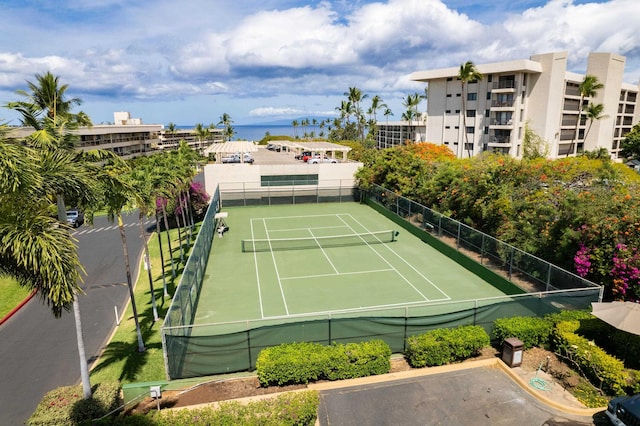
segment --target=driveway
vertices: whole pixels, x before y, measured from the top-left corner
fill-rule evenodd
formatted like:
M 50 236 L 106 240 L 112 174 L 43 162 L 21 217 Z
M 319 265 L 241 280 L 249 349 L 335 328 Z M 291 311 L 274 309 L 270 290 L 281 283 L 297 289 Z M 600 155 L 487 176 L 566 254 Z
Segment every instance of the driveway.
M 499 368 L 492 366 L 482 366 L 434 374 L 419 375 L 397 380 L 380 380 L 371 377 L 372 382 L 351 386 L 331 388 L 331 383 L 316 387 L 320 392 L 320 404 L 318 422 L 321 426 L 338 425 L 342 426 L 357 425 L 397 425 L 401 426 L 426 425 L 516 425 L 520 426 L 539 425 L 583 425 L 606 424 L 604 415 L 596 410 L 591 410 L 549 405 L 523 387 L 527 382 L 519 382 Z M 552 392 L 543 397 L 558 400 Z M 562 392 L 561 388 L 553 392 Z

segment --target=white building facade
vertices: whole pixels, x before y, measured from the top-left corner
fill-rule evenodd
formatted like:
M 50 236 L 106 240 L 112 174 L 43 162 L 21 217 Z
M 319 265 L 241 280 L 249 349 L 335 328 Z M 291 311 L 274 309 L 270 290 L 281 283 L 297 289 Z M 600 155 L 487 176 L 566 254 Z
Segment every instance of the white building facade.
M 567 51 L 546 54 L 533 55 L 530 59 L 475 65 L 484 78 L 466 84 L 464 94 L 458 75 L 459 67 L 415 72 L 411 76 L 411 80 L 426 82 L 428 86 L 426 141 L 448 146 L 460 159 L 487 151 L 495 151 L 518 158 L 523 155 L 523 140 L 526 123 L 545 142 L 548 158 L 556 158 L 606 148 L 613 159 L 618 158 L 622 140 L 640 118 L 638 103 L 639 86 L 623 82 L 625 57 L 611 53 L 590 53 L 585 74 L 596 76 L 604 86 L 593 98 L 585 97 L 577 135 L 575 130 L 580 108 L 580 95 L 578 87 L 585 76 L 567 71 Z M 591 103 L 604 105 L 604 112 L 600 119 L 589 121 L 584 108 Z M 463 112 L 462 96 L 465 96 L 465 107 Z

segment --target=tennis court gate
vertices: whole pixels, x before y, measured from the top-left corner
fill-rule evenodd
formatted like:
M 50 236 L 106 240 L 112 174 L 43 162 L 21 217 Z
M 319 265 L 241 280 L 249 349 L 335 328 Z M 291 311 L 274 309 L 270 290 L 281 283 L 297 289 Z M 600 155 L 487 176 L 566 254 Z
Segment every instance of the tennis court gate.
M 326 344 L 357 342 L 380 338 L 389 344 L 394 353 L 404 352 L 407 337 L 435 329 L 469 325 L 480 325 L 491 334 L 493 322 L 499 318 L 524 315 L 539 316 L 568 309 L 587 309 L 591 302 L 601 300 L 602 288 L 594 284 L 583 283 L 581 287 L 526 293 L 489 270 L 486 262 L 481 265 L 475 262 L 467 265 L 448 250 L 429 241 L 435 247 L 475 272 L 507 294 L 499 297 L 425 305 L 372 309 L 323 315 L 306 315 L 278 320 L 262 320 L 196 325 L 192 325 L 215 228 L 214 214 L 219 210 L 221 201 L 218 187 L 213 197 L 161 330 L 167 379 L 176 379 L 254 370 L 258 353 L 264 348 L 284 343 L 307 341 Z M 430 226 L 415 226 L 415 220 L 407 221 L 405 206 L 388 192 L 384 197 L 379 192 L 368 195 L 367 202 L 373 207 L 387 213 L 406 229 L 428 240 L 434 231 Z M 523 267 L 519 258 L 511 260 L 512 266 Z M 394 201 L 383 205 L 376 197 Z M 442 232 L 450 232 L 452 225 L 443 226 Z M 408 212 L 417 212 L 418 206 L 408 207 Z M 550 276 L 570 274 L 567 270 Z

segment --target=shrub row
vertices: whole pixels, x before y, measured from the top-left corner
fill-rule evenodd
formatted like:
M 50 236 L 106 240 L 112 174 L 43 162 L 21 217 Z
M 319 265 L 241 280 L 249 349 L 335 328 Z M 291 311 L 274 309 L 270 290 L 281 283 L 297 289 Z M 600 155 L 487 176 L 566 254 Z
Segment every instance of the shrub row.
M 146 416 L 140 415 L 122 418 L 123 423 L 115 423 L 130 425 L 136 424 L 165 426 L 182 425 L 210 425 L 233 426 L 237 425 L 256 426 L 296 426 L 313 425 L 316 419 L 319 402 L 318 392 L 312 391 L 303 391 L 286 393 L 273 398 L 250 402 L 244 405 L 236 401 L 221 403 L 218 408 L 209 407 L 205 408 L 155 411 Z
M 547 315 L 543 318 L 535 317 L 520 317 L 500 318 L 494 321 L 493 338 L 500 345 L 506 338 L 515 337 L 523 342 L 525 349 L 529 349 L 536 346 L 544 347 L 548 347 L 553 329 L 556 324 L 563 321 L 580 320 L 590 319 L 595 318 L 587 311 L 560 311 L 562 312 Z
M 26 423 L 31 426 L 57 426 L 76 425 L 104 416 L 117 407 L 120 401 L 119 397 L 120 387 L 119 382 L 106 382 L 93 386 L 92 391 L 92 397 L 88 400 L 83 399 L 82 385 L 69 386 L 57 388 L 47 393 L 43 398 L 32 415 Z
M 567 358 L 572 362 L 595 384 L 607 394 L 623 395 L 628 384 L 630 377 L 624 366 L 623 362 L 610 355 L 587 339 L 574 333 L 580 328 L 580 321 L 565 321 L 556 324 L 553 334 L 553 343 L 556 350 L 563 356 Z
M 257 376 L 262 386 L 304 383 L 323 379 L 337 380 L 381 374 L 389 372 L 390 366 L 391 349 L 383 340 L 373 340 L 366 342 L 345 344 L 347 345 L 336 344 L 325 346 L 318 343 L 309 343 L 305 342 L 285 344 L 264 349 L 259 353 L 256 363 Z
M 421 335 L 412 336 L 407 339 L 407 348 L 405 354 L 409 363 L 413 367 L 438 366 L 468 358 L 476 353 L 484 347 L 489 346 L 490 342 L 489 336 L 483 328 L 479 326 L 465 326 L 452 329 L 436 329 Z

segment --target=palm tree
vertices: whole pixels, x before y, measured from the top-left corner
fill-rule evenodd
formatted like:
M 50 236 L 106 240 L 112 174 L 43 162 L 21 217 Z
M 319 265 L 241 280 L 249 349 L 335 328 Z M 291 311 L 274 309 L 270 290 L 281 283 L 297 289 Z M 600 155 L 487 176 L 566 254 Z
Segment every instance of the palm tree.
M 386 120 L 386 126 L 387 128 L 385 134 L 385 147 L 389 146 L 388 145 L 388 137 L 389 131 L 388 126 L 389 116 L 393 116 L 394 115 L 392 111 L 392 110 L 387 107 L 385 107 L 383 114 L 385 116 Z
M 139 352 L 144 352 L 145 348 L 140 327 L 131 274 L 131 270 L 127 242 L 122 215 L 122 211 L 127 207 L 134 196 L 135 190 L 129 183 L 122 180 L 121 176 L 126 175 L 130 171 L 128 166 L 119 164 L 111 163 L 105 167 L 107 174 L 111 179 L 104 186 L 102 191 L 103 197 L 103 202 L 107 210 L 107 217 L 112 222 L 116 219 L 121 239 L 124 257 L 127 283 L 129 291 L 136 330 Z
M 361 143 L 364 139 L 364 135 L 362 123 L 363 123 L 362 116 L 363 116 L 362 111 L 360 103 L 369 96 L 367 94 L 363 94 L 361 90 L 356 87 L 349 87 L 348 92 L 343 93 L 353 105 L 355 116 L 356 114 L 357 134 L 361 139 Z
M 204 127 L 202 123 L 197 123 L 195 126 L 194 132 L 196 137 L 198 141 L 198 152 L 202 153 L 203 142 L 209 135 L 209 130 L 205 127 Z
M 586 109 L 586 113 L 588 121 L 589 121 L 589 125 L 585 134 L 584 139 L 586 140 L 591 128 L 594 121 L 610 117 L 604 113 L 603 115 L 604 109 L 604 104 L 600 103 L 601 104 L 596 104 L 590 103 Z
M 223 113 L 218 124 L 218 125 L 222 124 L 224 128 L 223 135 L 225 141 L 227 141 L 231 139 L 235 133 L 231 125 L 233 121 L 228 113 Z
M 54 198 L 58 213 L 58 221 L 66 225 L 65 197 L 71 197 L 80 205 L 89 206 L 96 202 L 97 182 L 105 178 L 97 164 L 110 158 L 119 161 L 114 155 L 105 151 L 77 152 L 75 148 L 76 136 L 71 132 L 80 125 L 91 124 L 85 113 L 71 114 L 72 106 L 81 104 L 78 98 L 67 100 L 64 95 L 68 85 L 59 86 L 59 79 L 48 72 L 43 75 L 36 75 L 36 83 L 27 82 L 32 92 L 17 91 L 25 100 L 10 103 L 6 106 L 20 112 L 22 124 L 33 127 L 34 132 L 21 142 L 27 149 L 36 153 L 36 160 L 42 180 L 36 195 L 31 195 L 37 204 L 48 205 Z M 29 257 L 42 250 L 39 261 L 52 263 L 46 267 L 34 264 L 30 267 L 43 268 L 23 277 L 20 268 L 26 266 L 25 259 L 17 259 L 18 263 L 11 267 L 22 283 L 31 283 L 51 307 L 55 316 L 60 316 L 63 309 L 73 309 L 84 399 L 89 399 L 92 395 L 84 345 L 78 297 L 81 291 L 78 285 L 81 268 L 74 248 L 72 253 L 57 254 L 55 249 L 65 250 L 65 237 L 54 232 L 56 247 L 46 247 L 42 245 L 46 240 L 41 239 L 37 232 L 47 235 L 47 227 L 40 227 L 39 231 L 22 235 L 26 238 L 38 238 L 30 246 L 22 244 L 12 248 L 26 247 Z M 47 274 L 46 281 L 39 279 L 49 266 L 56 269 L 56 274 Z M 23 211 L 37 219 L 36 209 L 24 208 Z M 66 269 L 70 264 L 63 260 L 68 257 L 76 272 L 70 273 Z M 55 227 L 68 235 L 67 226 Z M 38 224 L 27 219 L 26 226 Z M 24 216 L 13 217 L 19 221 L 25 221 Z M 20 252 L 14 250 L 13 257 Z M 19 207 L 18 203 L 9 206 Z M 10 237 L 2 243 L 11 241 Z
M 82 103 L 81 99 L 76 97 L 67 99 L 65 95 L 69 85 L 59 85 L 59 76 L 55 76 L 48 70 L 45 74 L 35 74 L 36 81 L 32 82 L 26 81 L 30 91 L 21 90 L 15 91 L 25 99 L 23 101 L 11 102 L 7 104 L 7 107 L 20 111 L 25 108 L 45 115 L 55 121 L 57 116 L 64 116 L 68 122 L 78 125 L 91 125 L 91 122 L 87 114 L 81 111 L 75 115 L 72 112 L 73 107 Z M 31 127 L 32 123 L 23 123 Z
M 461 111 L 463 119 L 463 130 L 465 138 L 465 143 L 469 158 L 472 154 L 472 147 L 469 143 L 466 121 L 466 100 L 467 94 L 465 90 L 467 83 L 474 82 L 482 79 L 483 75 L 478 71 L 475 65 L 472 61 L 468 61 L 460 66 L 458 76 L 457 76 L 461 83 L 462 110 Z
M 580 124 L 584 101 L 585 97 L 591 98 L 597 96 L 597 90 L 603 89 L 604 85 L 598 81 L 597 77 L 593 75 L 585 75 L 585 76 L 579 86 L 580 99 L 577 119 L 572 140 L 566 155 L 567 157 L 573 153 L 575 140 L 578 138 L 578 129 Z
M 407 97 L 403 99 L 403 105 L 406 109 L 405 113 L 402 114 L 402 119 L 408 121 L 409 133 L 409 138 L 413 143 L 415 138 L 413 134 L 413 122 L 418 116 L 418 106 L 422 96 L 417 93 L 407 95 Z
M 294 138 L 298 139 L 297 138 L 297 127 L 299 126 L 299 122 L 297 120 L 293 120 L 292 123 L 294 134 Z

